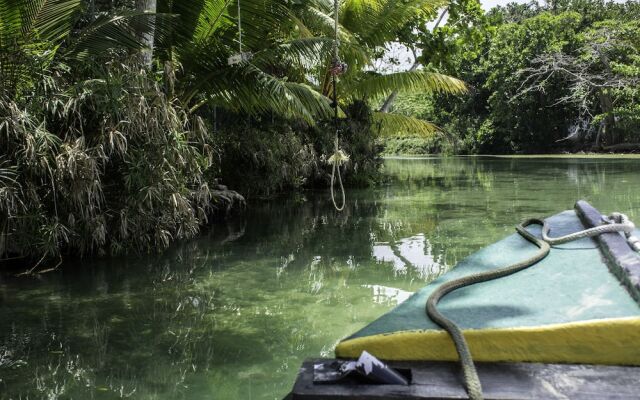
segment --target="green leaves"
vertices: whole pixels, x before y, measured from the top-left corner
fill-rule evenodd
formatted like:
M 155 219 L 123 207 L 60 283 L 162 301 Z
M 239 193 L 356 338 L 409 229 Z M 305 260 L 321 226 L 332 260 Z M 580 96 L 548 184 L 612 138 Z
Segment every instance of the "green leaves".
M 22 21 L 23 19 L 21 9 L 18 5 L 21 3 L 9 0 L 0 0 L 0 48 L 4 48 L 13 43 L 22 35 Z
M 375 112 L 373 116 L 374 125 L 378 128 L 378 137 L 415 137 L 417 136 L 425 138 L 431 137 L 436 133 L 442 130 L 432 123 L 416 118 L 398 114 Z
M 11 166 L 8 160 L 7 160 L 0 156 L 0 187 L 5 188 L 9 187 L 17 183 L 17 175 L 15 167 Z
M 355 98 L 365 98 L 363 97 L 375 98 L 388 94 L 395 90 L 410 92 L 463 94 L 467 91 L 466 85 L 461 81 L 455 78 L 445 75 L 437 73 L 418 70 L 394 73 L 384 75 L 371 73 L 363 74 L 362 78 L 358 81 L 353 83 L 347 82 L 347 94 Z
M 318 118 L 329 118 L 332 111 L 330 107 L 329 99 L 321 95 L 308 85 L 279 79 L 265 73 L 254 66 L 248 65 L 246 69 L 245 78 L 251 78 L 251 84 L 240 82 L 238 86 L 230 90 L 232 95 L 229 99 L 229 104 L 239 111 L 247 111 L 257 113 L 272 111 L 289 118 L 302 118 L 312 126 Z
M 189 3 L 167 3 L 159 8 L 163 12 L 175 14 L 178 21 L 168 42 L 155 41 L 157 46 L 169 49 L 182 69 L 177 88 L 180 97 L 194 111 L 206 104 L 215 104 L 235 111 L 257 115 L 270 112 L 288 118 L 298 118 L 312 124 L 331 115 L 327 95 L 330 91 L 330 77 L 326 71 L 333 52 L 333 2 L 328 0 L 317 0 L 301 5 L 292 5 L 281 0 L 239 0 L 242 24 L 243 49 L 254 54 L 251 61 L 231 66 L 227 65 L 227 58 L 238 51 L 238 10 L 236 0 L 199 0 Z M 388 0 L 344 1 L 341 7 L 341 23 L 339 27 L 340 57 L 349 64 L 350 70 L 341 79 L 340 97 L 344 99 L 375 98 L 394 90 L 462 93 L 466 90 L 463 83 L 447 76 L 422 72 L 402 73 L 383 76 L 363 72 L 372 65 L 376 48 L 395 38 L 397 32 L 413 18 L 427 15 L 443 4 L 441 0 L 410 0 L 401 4 Z
M 24 12 L 22 26 L 23 32 L 42 41 L 54 42 L 66 38 L 69 34 L 74 24 L 80 10 L 81 0 L 24 0 L 21 1 Z
M 0 0 L 0 94 L 11 97 L 30 84 L 30 68 L 46 68 L 45 60 L 51 60 L 58 48 L 58 41 L 69 34 L 80 5 L 80 0 Z
M 37 40 L 44 41 L 56 41 L 65 37 L 69 34 L 80 8 L 81 0 L 0 0 L 0 47 L 4 47 L 12 43 L 33 41 Z
M 349 31 L 357 32 L 361 41 L 370 47 L 381 46 L 386 42 L 395 40 L 399 32 L 406 26 L 415 20 L 434 14 L 437 9 L 447 4 L 448 0 L 406 0 L 400 3 L 394 0 L 345 0 L 341 9 L 342 15 L 341 22 Z
M 165 37 L 170 34 L 172 25 L 175 21 L 175 16 L 166 14 L 152 14 L 141 12 L 122 12 L 115 15 L 100 15 L 86 27 L 80 31 L 78 35 L 71 40 L 65 52 L 65 58 L 74 58 L 80 61 L 112 49 L 120 49 L 139 50 L 145 48 L 145 44 L 140 41 L 141 35 L 153 34 L 158 42 L 166 41 Z
M 141 35 L 153 32 L 160 43 L 170 29 L 173 16 L 164 14 L 153 14 L 132 11 L 111 15 L 100 15 L 71 37 L 71 33 L 80 15 L 81 7 L 81 0 L 0 0 L 0 89 L 6 96 L 14 97 L 34 85 L 34 77 L 46 72 L 54 62 L 84 61 L 91 57 L 102 56 L 109 50 L 118 49 L 138 50 L 144 48 L 144 44 L 139 39 Z
M 172 10 L 182 19 L 195 17 L 196 23 L 192 38 L 195 42 L 206 42 L 219 30 L 226 26 L 230 26 L 231 22 L 228 17 L 227 8 L 233 3 L 232 0 L 205 0 L 201 9 L 197 15 L 192 14 L 190 9 L 194 8 L 186 2 L 177 2 Z

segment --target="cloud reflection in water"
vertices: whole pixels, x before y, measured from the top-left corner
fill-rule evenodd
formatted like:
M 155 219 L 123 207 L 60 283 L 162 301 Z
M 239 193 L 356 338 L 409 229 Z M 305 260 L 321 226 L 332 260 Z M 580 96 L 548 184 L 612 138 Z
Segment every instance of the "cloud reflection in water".
M 388 262 L 392 264 L 395 275 L 407 274 L 409 268 L 413 268 L 420 278 L 425 280 L 429 280 L 438 276 L 447 269 L 441 255 L 434 255 L 432 245 L 423 233 L 417 235 L 401 239 L 395 243 L 381 242 L 374 244 L 372 252 L 373 258 L 379 262 Z

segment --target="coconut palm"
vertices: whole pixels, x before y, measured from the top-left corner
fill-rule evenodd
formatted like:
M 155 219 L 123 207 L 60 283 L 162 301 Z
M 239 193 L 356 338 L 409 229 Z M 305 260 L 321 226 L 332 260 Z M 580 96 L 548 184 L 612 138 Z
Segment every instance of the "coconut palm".
M 15 91 L 29 82 L 28 67 L 35 62 L 49 62 L 57 56 L 69 59 L 82 60 L 113 48 L 143 49 L 150 33 L 155 33 L 156 58 L 178 75 L 177 86 L 179 98 L 194 111 L 203 104 L 218 105 L 232 110 L 253 113 L 274 112 L 282 116 L 301 118 L 312 124 L 315 120 L 328 117 L 331 112 L 328 96 L 331 91 L 331 80 L 328 71 L 332 56 L 333 4 L 330 0 L 314 0 L 302 5 L 291 5 L 283 0 L 201 0 L 186 2 L 158 1 L 158 14 L 130 12 L 98 16 L 71 37 L 71 32 L 80 17 L 82 0 L 0 0 L 0 69 L 4 91 Z M 340 57 L 351 66 L 342 81 L 342 101 L 347 102 L 359 99 L 376 99 L 394 90 L 460 92 L 464 90 L 462 82 L 446 76 L 422 71 L 414 71 L 383 75 L 374 72 L 371 68 L 375 56 L 410 21 L 432 15 L 446 0 L 413 0 L 399 4 L 391 0 L 345 0 L 340 5 Z M 376 118 L 385 125 L 406 125 L 415 130 L 431 132 L 434 126 L 404 117 L 376 114 Z M 242 18 L 242 46 L 254 55 L 251 61 L 229 66 L 226 59 L 239 51 L 238 9 Z M 36 58 L 24 53 L 32 52 L 40 48 Z
M 153 31 L 155 23 L 170 17 L 161 15 L 153 18 L 142 12 L 126 12 L 110 15 L 97 15 L 78 27 L 83 13 L 82 0 L 0 0 L 0 90 L 4 96 L 13 97 L 37 83 L 38 78 L 42 78 L 53 62 L 63 62 L 70 63 L 84 61 L 113 50 L 131 49 L 140 50 L 146 45 L 140 40 L 140 35 Z
M 265 2 L 253 0 L 201 0 L 190 4 L 174 2 L 160 7 L 160 11 L 177 15 L 179 20 L 172 42 L 159 44 L 160 57 L 180 65 L 183 69 L 180 84 L 184 92 L 181 98 L 195 109 L 206 103 L 252 113 L 274 112 L 287 117 L 300 117 L 313 124 L 316 120 L 326 118 L 331 114 L 329 96 L 332 91 L 330 69 L 333 55 L 333 2 L 329 0 L 315 0 L 299 5 L 292 5 L 280 0 Z M 447 2 L 443 0 L 413 0 L 399 4 L 391 0 L 348 0 L 341 2 L 339 28 L 340 58 L 349 64 L 349 70 L 341 81 L 341 105 L 357 100 L 375 100 L 395 90 L 406 91 L 459 93 L 466 91 L 464 83 L 450 76 L 418 70 L 384 75 L 372 70 L 373 61 L 383 48 L 394 40 L 409 21 L 427 18 Z M 378 121 L 382 133 L 388 130 L 403 130 L 429 134 L 435 131 L 435 125 L 405 116 L 376 113 L 373 118 Z M 238 34 L 238 1 L 241 9 L 243 50 L 252 52 L 253 57 L 250 61 L 232 66 L 227 65 L 228 57 L 239 51 Z
M 457 79 L 444 75 L 426 71 L 417 70 L 387 74 L 376 72 L 373 67 L 376 56 L 382 52 L 387 45 L 396 40 L 400 32 L 413 22 L 427 20 L 436 15 L 436 10 L 446 4 L 447 0 L 412 0 L 399 3 L 392 0 L 342 0 L 339 6 L 339 57 L 350 65 L 347 73 L 340 78 L 340 105 L 358 100 L 376 101 L 394 91 L 401 91 L 429 93 L 436 92 L 457 94 L 466 91 L 464 83 Z M 307 70 L 303 83 L 314 86 L 322 95 L 329 96 L 332 92 L 332 79 L 329 71 L 332 61 L 332 38 L 334 31 L 333 9 L 334 5 L 332 0 L 314 0 L 305 6 L 292 10 L 296 15 L 297 37 L 292 40 L 300 47 L 306 47 L 307 51 L 298 50 L 298 54 L 305 58 L 302 62 L 314 66 Z M 433 124 L 413 118 L 379 112 L 372 114 L 381 134 L 392 132 L 408 132 L 428 135 L 438 130 Z

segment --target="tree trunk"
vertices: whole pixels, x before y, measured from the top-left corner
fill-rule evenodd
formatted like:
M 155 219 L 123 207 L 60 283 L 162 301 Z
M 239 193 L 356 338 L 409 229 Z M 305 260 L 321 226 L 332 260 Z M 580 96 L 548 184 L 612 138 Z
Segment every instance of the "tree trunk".
M 607 89 L 598 89 L 598 96 L 601 108 L 604 113 L 607 113 L 604 121 L 606 125 L 606 130 L 609 134 L 607 145 L 613 145 L 617 143 L 617 139 L 615 123 L 615 118 L 613 113 L 614 107 L 614 103 L 611 95 Z M 608 73 L 612 72 L 609 58 L 605 52 L 596 49 L 596 52 L 605 69 Z
M 617 143 L 617 138 L 615 132 L 615 119 L 613 113 L 614 106 L 613 105 L 613 100 L 610 94 L 603 90 L 598 90 L 598 97 L 601 109 L 606 115 L 603 121 L 604 127 L 603 131 L 607 133 L 605 136 L 608 145 L 613 145 Z
M 148 68 L 151 66 L 152 61 L 154 41 L 155 35 L 154 28 L 149 29 L 151 30 L 140 29 L 139 34 L 139 41 L 145 46 L 140 53 L 140 60 L 143 65 Z M 157 9 L 157 0 L 136 0 L 136 10 L 139 12 L 156 13 Z

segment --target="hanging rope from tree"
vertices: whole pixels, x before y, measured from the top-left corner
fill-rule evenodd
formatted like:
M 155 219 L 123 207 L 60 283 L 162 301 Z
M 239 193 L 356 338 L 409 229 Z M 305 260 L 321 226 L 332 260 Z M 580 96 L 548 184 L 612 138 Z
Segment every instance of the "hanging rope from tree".
M 243 52 L 242 35 L 241 12 L 241 5 L 240 0 L 237 0 L 237 14 L 238 38 L 239 52 L 233 55 L 228 58 L 228 65 L 233 65 L 242 63 L 247 62 L 251 60 L 252 56 L 251 52 Z
M 241 16 L 241 9 L 240 0 L 237 0 L 237 4 L 238 22 L 238 35 L 239 41 L 238 39 L 239 45 L 239 53 L 242 54 L 242 35 Z
M 337 88 L 337 77 L 346 72 L 347 65 L 339 60 L 339 39 L 338 35 L 339 9 L 338 0 L 334 0 L 334 29 L 333 56 L 330 71 L 332 78 L 332 92 L 333 96 L 332 106 L 334 109 L 334 126 L 335 130 L 334 149 L 333 155 L 327 161 L 332 165 L 331 182 L 331 199 L 336 210 L 343 211 L 346 203 L 346 197 L 340 171 L 340 167 L 349 160 L 349 156 L 340 149 L 339 142 L 339 128 L 338 111 Z M 342 201 L 339 207 L 335 197 L 335 189 L 336 173 L 340 188 Z

